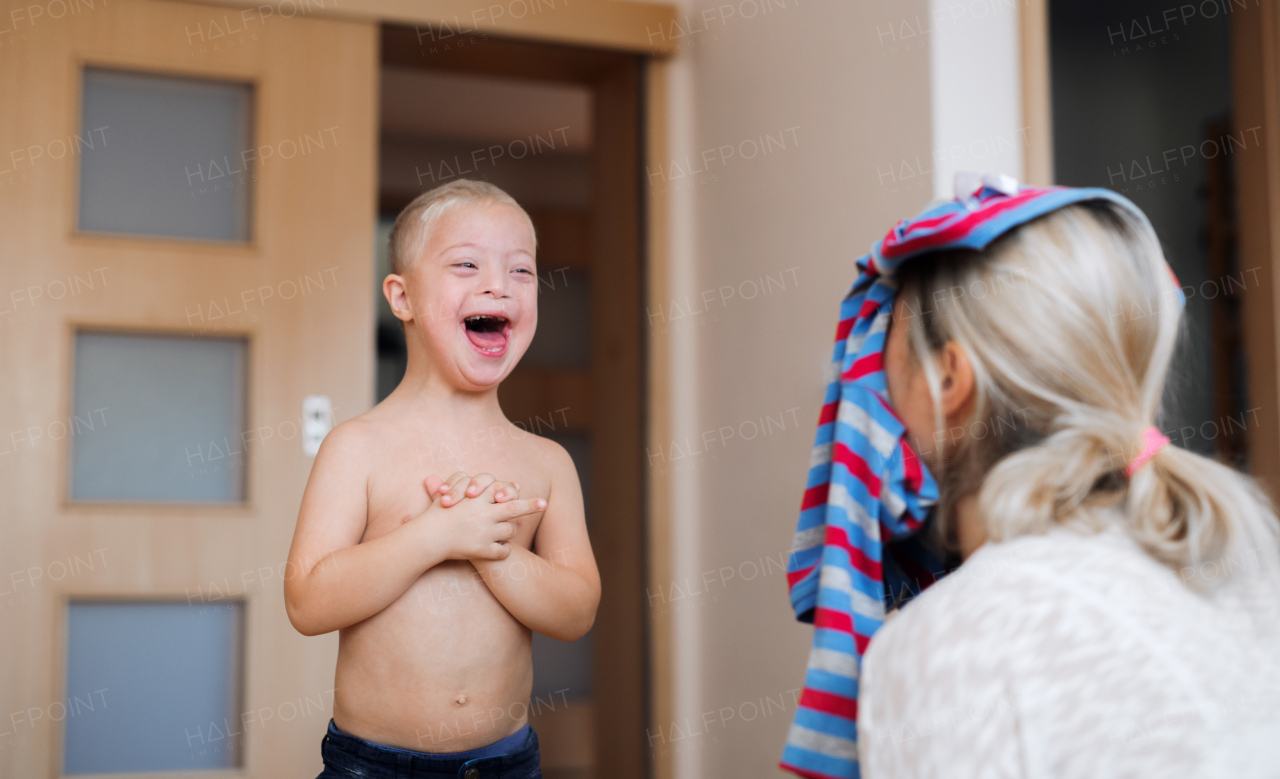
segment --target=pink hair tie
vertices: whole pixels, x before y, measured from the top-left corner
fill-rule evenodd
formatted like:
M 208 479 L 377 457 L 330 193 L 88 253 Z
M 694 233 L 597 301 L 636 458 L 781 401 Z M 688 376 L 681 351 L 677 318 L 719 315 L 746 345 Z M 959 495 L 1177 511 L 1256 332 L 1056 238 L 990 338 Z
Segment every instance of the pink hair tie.
M 1143 449 L 1125 468 L 1125 474 L 1130 477 L 1140 469 L 1166 446 L 1170 443 L 1170 439 L 1161 433 L 1158 428 L 1153 425 L 1146 428 L 1142 431 Z

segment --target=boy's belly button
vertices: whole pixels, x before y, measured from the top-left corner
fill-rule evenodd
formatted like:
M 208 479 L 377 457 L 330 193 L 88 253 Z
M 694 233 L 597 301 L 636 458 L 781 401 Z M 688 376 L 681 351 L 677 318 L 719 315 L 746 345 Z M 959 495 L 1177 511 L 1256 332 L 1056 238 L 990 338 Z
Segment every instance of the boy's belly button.
M 465 706 L 469 702 L 469 698 L 465 695 L 459 695 L 454 701 L 456 705 L 461 706 Z

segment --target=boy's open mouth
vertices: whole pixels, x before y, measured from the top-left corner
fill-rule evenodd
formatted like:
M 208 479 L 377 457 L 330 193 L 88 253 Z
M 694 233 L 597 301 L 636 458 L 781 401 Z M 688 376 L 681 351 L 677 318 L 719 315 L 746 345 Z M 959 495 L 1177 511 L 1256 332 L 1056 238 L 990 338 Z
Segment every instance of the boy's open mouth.
M 491 356 L 500 356 L 505 352 L 509 338 L 509 320 L 503 316 L 481 314 L 466 317 L 463 322 L 469 341 L 483 354 Z

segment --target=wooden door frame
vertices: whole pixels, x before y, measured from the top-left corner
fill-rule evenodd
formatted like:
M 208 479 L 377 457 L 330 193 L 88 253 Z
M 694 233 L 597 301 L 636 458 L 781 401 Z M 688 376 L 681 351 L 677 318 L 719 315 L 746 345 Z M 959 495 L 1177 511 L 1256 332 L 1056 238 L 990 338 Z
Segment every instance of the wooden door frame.
M 1262 142 L 1239 150 L 1233 155 L 1237 211 L 1237 240 L 1240 268 L 1259 268 L 1257 285 L 1246 285 L 1241 304 L 1243 340 L 1248 370 L 1249 407 L 1256 408 L 1257 429 L 1250 429 L 1247 446 L 1251 471 L 1274 501 L 1280 500 L 1280 361 L 1276 352 L 1280 345 L 1280 312 L 1276 305 L 1280 280 L 1276 265 L 1280 257 L 1280 146 L 1280 74 L 1278 54 L 1280 50 L 1280 16 L 1272 4 L 1264 3 L 1233 14 L 1231 32 L 1232 104 L 1235 129 L 1260 127 Z
M 1048 186 L 1053 184 L 1054 177 L 1050 72 L 1049 59 L 1048 0 L 1024 0 L 1018 7 L 1019 21 L 1019 43 L 1021 78 L 1022 123 L 1025 128 L 1023 158 L 1025 183 L 1037 186 Z
M 644 147 L 643 56 L 631 53 L 490 37 L 462 47 L 424 46 L 419 28 L 387 24 L 382 27 L 382 65 L 576 84 L 592 90 L 593 132 L 591 159 L 591 274 L 593 289 L 616 291 L 606 306 L 597 295 L 591 300 L 592 374 L 590 390 L 593 480 L 592 541 L 602 580 L 602 596 L 594 628 L 595 765 L 598 775 L 618 779 L 639 779 L 650 775 L 646 729 L 649 723 L 649 664 L 648 657 L 646 484 L 643 451 L 646 434 L 645 333 L 642 324 L 644 247 Z
M 185 0 L 195 3 L 245 9 L 270 6 L 273 14 L 290 17 L 299 15 L 336 17 L 352 20 L 410 26 L 421 31 L 438 30 L 450 36 L 489 35 L 509 39 L 580 46 L 615 52 L 628 52 L 662 56 L 676 51 L 671 28 L 676 22 L 676 7 L 670 4 L 611 0 L 429 0 L 294 0 Z
M 675 624 L 670 608 L 654 612 L 647 594 L 654 590 L 661 592 L 662 583 L 674 580 L 673 500 L 675 487 L 671 469 L 655 469 L 646 465 L 647 485 L 647 581 L 645 609 L 648 616 L 649 688 L 649 712 L 645 723 L 646 749 L 650 753 L 651 779 L 673 779 L 676 765 L 672 749 L 654 751 L 648 746 L 650 733 L 661 734 L 675 716 Z M 648 59 L 644 76 L 645 178 L 645 304 L 672 299 L 670 200 L 665 187 L 649 187 L 648 168 L 656 159 L 660 168 L 668 156 L 668 122 L 672 106 L 668 95 L 671 61 L 654 57 Z M 673 385 L 673 340 L 668 329 L 647 327 L 646 401 L 647 405 L 646 451 L 661 450 L 665 442 L 673 439 L 673 411 L 669 396 Z
M 413 26 L 416 32 L 433 28 L 465 35 L 475 32 L 483 36 L 578 46 L 604 53 L 629 52 L 647 57 L 640 64 L 640 160 L 661 160 L 667 157 L 669 55 L 675 55 L 680 36 L 677 8 L 674 4 L 612 0 L 535 0 L 539 13 L 521 19 L 489 13 L 477 14 L 473 0 L 342 0 L 341 5 L 335 0 L 178 0 L 242 11 L 268 4 L 283 17 L 285 2 L 293 2 L 293 14 L 305 4 L 305 14 Z M 648 617 L 648 634 L 637 643 L 648 656 L 644 713 L 637 730 L 644 738 L 652 775 L 661 779 L 672 776 L 674 764 L 671 754 L 654 754 L 647 746 L 647 735 L 674 717 L 674 627 L 668 614 L 655 614 L 645 602 L 640 613 Z M 647 593 L 655 582 L 670 581 L 672 568 L 671 504 L 673 492 L 671 476 L 646 469 L 635 505 L 645 521 L 636 541 L 644 551 L 643 568 L 634 584 L 638 593 Z M 670 298 L 669 200 L 665 192 L 648 186 L 645 178 L 637 184 L 637 207 L 643 211 L 643 225 L 637 240 L 641 246 L 643 303 Z M 635 441 L 636 453 L 646 443 L 669 440 L 672 422 L 668 393 L 671 380 L 671 336 L 645 327 L 642 342 L 642 363 L 644 442 Z

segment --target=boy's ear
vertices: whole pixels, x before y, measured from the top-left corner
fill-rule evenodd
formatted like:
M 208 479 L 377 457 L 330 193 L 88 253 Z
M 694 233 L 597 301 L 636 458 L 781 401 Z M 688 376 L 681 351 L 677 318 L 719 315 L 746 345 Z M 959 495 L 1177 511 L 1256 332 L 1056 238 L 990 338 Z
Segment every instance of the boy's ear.
M 382 286 L 383 293 L 389 304 L 394 315 L 403 322 L 413 321 L 414 316 L 408 299 L 406 281 L 403 277 L 397 274 L 390 274 L 384 278 Z

